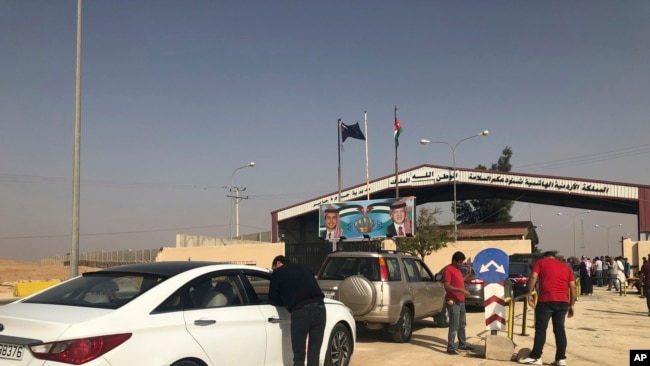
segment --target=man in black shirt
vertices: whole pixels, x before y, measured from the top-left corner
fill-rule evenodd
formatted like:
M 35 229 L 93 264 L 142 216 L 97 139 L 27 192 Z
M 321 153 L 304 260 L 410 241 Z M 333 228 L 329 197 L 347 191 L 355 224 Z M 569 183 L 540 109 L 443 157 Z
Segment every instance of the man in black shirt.
M 280 255 L 274 258 L 272 266 L 273 271 L 270 282 L 269 297 L 270 304 L 277 306 L 284 306 L 291 314 L 291 336 L 294 366 L 304 366 L 305 358 L 307 353 L 307 366 L 318 366 L 321 346 L 323 341 L 326 321 L 326 313 L 323 299 L 324 295 L 319 286 L 312 271 L 307 266 L 296 263 L 288 263 L 285 257 Z M 309 334 L 307 352 L 305 352 L 306 339 Z

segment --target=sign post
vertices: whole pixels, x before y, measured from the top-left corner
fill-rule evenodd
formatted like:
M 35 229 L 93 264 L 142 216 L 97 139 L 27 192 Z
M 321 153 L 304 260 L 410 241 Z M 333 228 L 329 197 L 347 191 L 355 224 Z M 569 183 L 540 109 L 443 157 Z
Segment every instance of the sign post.
M 503 282 L 508 278 L 509 270 L 509 257 L 504 251 L 494 248 L 488 248 L 478 252 L 474 259 L 473 266 L 474 271 L 481 280 L 488 283 L 484 288 L 484 302 L 486 329 L 490 330 L 492 335 L 495 335 L 498 330 L 505 330 L 506 320 L 506 314 Z

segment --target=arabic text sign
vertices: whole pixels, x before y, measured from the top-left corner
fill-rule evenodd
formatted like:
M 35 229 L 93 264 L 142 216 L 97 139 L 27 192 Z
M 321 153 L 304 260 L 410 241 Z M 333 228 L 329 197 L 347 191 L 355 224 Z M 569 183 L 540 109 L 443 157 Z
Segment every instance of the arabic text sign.
M 488 283 L 496 283 L 504 281 L 508 278 L 509 270 L 509 259 L 508 254 L 501 250 L 496 248 L 488 248 L 478 252 L 474 259 L 473 266 L 474 271 L 480 279 Z

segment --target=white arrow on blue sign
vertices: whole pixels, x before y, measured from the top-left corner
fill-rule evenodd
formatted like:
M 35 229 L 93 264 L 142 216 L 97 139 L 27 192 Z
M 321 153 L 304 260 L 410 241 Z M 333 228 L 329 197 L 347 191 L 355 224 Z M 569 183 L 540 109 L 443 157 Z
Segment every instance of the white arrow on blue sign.
M 509 259 L 508 254 L 501 250 L 496 248 L 488 248 L 479 252 L 475 257 L 473 263 L 473 267 L 474 271 L 480 279 L 488 283 L 496 283 L 504 281 L 508 278 L 509 270 Z

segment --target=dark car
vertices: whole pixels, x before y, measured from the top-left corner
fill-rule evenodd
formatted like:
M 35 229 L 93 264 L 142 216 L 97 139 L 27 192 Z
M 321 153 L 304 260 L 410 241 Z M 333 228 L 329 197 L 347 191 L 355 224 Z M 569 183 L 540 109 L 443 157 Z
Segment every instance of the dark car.
M 525 295 L 528 290 L 528 282 L 531 275 L 531 265 L 527 262 L 509 262 L 509 273 L 508 277 L 511 281 L 512 291 L 512 295 L 513 299 L 521 295 Z
M 465 302 L 466 306 L 477 307 L 484 307 L 484 287 L 486 283 L 475 275 L 473 272 L 470 276 L 465 279 L 465 288 L 470 294 L 465 296 Z M 469 270 L 469 267 L 464 265 L 459 268 L 464 276 L 466 276 Z M 442 276 L 447 266 L 444 266 L 438 273 Z

